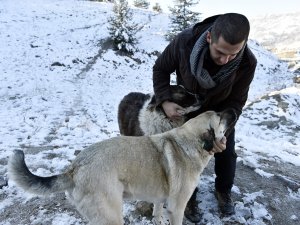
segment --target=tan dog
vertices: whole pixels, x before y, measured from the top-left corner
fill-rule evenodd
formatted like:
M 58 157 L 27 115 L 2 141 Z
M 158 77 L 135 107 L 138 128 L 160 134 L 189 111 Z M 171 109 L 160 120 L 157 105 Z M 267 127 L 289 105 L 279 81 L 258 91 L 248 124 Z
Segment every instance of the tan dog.
M 15 181 L 17 185 L 30 192 L 43 195 L 66 191 L 80 213 L 84 216 L 94 225 L 123 225 L 122 208 L 123 198 L 144 200 L 154 203 L 154 223 L 163 224 L 162 216 L 163 204 L 166 202 L 170 225 L 181 225 L 186 204 L 197 184 L 200 175 L 212 156 L 208 151 L 212 148 L 212 144 L 215 139 L 222 139 L 228 127 L 237 119 L 233 111 L 227 111 L 219 113 L 209 111 L 190 120 L 180 127 L 161 134 L 137 137 L 121 136 L 109 139 L 92 145 L 81 152 L 76 158 L 65 173 L 49 177 L 40 177 L 32 174 L 28 169 L 24 161 L 24 155 L 22 151 L 17 151 L 9 158 L 8 176 Z

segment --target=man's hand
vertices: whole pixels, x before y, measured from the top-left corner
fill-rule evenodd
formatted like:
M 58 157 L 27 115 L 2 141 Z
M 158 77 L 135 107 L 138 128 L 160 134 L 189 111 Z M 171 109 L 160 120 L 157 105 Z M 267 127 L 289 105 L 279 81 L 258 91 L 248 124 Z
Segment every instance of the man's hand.
M 226 148 L 226 144 L 227 140 L 225 136 L 220 140 L 221 141 L 215 140 L 213 144 L 213 149 L 208 153 L 212 155 L 213 155 L 213 154 L 221 152 L 225 150 Z
M 183 108 L 177 104 L 173 102 L 168 101 L 164 101 L 162 104 L 162 107 L 164 111 L 168 118 L 174 121 L 179 120 L 182 118 L 183 114 Z

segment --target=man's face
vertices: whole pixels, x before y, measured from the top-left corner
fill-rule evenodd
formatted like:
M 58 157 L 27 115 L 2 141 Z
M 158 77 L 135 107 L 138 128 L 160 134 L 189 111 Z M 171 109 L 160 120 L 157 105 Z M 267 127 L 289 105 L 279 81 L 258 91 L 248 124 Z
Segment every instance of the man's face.
M 222 36 L 220 36 L 217 42 L 212 42 L 211 34 L 212 33 L 208 32 L 207 37 L 207 41 L 209 44 L 210 55 L 215 64 L 220 65 L 224 65 L 235 58 L 241 49 L 243 48 L 245 41 L 242 42 L 234 45 L 232 45 L 228 43 L 224 40 Z

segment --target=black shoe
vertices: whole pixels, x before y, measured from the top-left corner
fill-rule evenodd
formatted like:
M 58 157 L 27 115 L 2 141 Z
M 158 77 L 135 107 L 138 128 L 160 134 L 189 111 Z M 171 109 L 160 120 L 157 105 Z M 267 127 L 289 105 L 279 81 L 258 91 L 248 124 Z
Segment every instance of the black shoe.
M 235 214 L 235 208 L 233 202 L 231 198 L 231 194 L 229 193 L 223 193 L 216 191 L 215 190 L 215 195 L 218 202 L 219 208 L 222 214 L 226 216 L 229 216 Z
M 192 196 L 190 200 L 188 202 L 184 212 L 185 217 L 191 222 L 196 223 L 200 222 L 201 220 L 201 216 L 200 209 L 198 207 L 198 200 L 197 202 L 196 197 Z

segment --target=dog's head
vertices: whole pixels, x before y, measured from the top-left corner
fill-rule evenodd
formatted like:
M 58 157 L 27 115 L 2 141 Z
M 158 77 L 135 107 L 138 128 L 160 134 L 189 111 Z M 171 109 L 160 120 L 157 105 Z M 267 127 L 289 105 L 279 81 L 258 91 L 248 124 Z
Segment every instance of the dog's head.
M 179 105 L 184 108 L 191 106 L 198 103 L 196 95 L 193 94 L 187 91 L 183 86 L 177 85 L 172 85 L 170 86 L 171 96 L 171 101 Z
M 208 111 L 199 115 L 188 122 L 193 132 L 197 133 L 197 137 L 200 137 L 201 141 L 203 144 L 203 149 L 210 151 L 213 147 L 213 142 L 216 140 L 221 140 L 225 135 L 227 130 L 233 126 L 237 119 L 237 115 L 233 109 L 228 109 L 221 112 Z
M 193 112 L 199 109 L 200 107 L 200 103 L 198 99 L 197 95 L 193 94 L 186 90 L 183 86 L 179 85 L 170 85 L 170 91 L 171 97 L 170 101 L 174 102 L 185 109 L 182 111 L 182 115 L 185 115 L 191 112 Z M 153 95 L 150 102 L 149 103 L 148 109 L 151 110 L 161 110 L 160 108 L 158 109 L 156 108 L 157 106 L 155 95 Z

